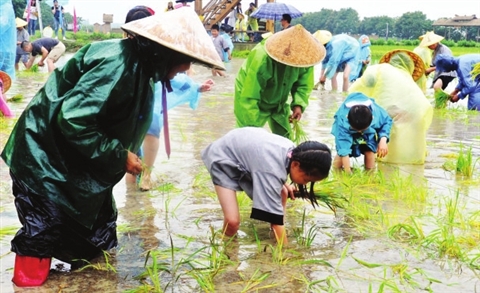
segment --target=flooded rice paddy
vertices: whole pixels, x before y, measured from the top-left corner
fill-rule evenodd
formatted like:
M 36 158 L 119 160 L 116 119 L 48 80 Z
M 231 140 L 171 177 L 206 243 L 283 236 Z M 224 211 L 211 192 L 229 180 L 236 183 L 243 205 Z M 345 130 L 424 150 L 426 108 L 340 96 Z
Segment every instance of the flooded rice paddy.
M 459 153 L 470 151 L 474 162 L 480 157 L 480 115 L 476 112 L 468 112 L 462 104 L 436 111 L 428 135 L 428 153 L 425 165 L 390 165 L 379 163 L 377 172 L 371 176 L 358 171 L 351 176 L 334 175 L 319 186 L 319 190 L 343 206 L 334 213 L 325 204 L 316 210 L 301 200 L 289 201 L 286 223 L 290 244 L 283 247 L 275 246 L 268 224 L 249 219 L 251 202 L 244 194 L 238 195 L 242 221 L 238 238 L 228 241 L 220 233 L 223 217 L 207 172 L 200 158 L 200 151 L 211 142 L 236 126 L 233 111 L 234 75 L 244 60 L 235 59 L 227 66 L 229 75 L 225 78 L 213 78 L 216 84 L 213 90 L 204 94 L 195 112 L 186 105 L 178 107 L 170 112 L 172 154 L 169 160 L 161 146 L 154 169 L 156 188 L 149 192 L 141 192 L 121 181 L 115 188 L 114 193 L 118 209 L 118 247 L 81 270 L 70 271 L 68 265 L 54 260 L 48 281 L 41 288 L 17 288 L 11 282 L 14 261 L 9 242 L 20 225 L 16 215 L 7 167 L 0 161 L 0 221 L 2 234 L 0 240 L 0 292 L 268 292 L 480 292 L 480 162 L 473 166 L 472 176 L 462 176 L 455 171 Z M 345 95 L 326 91 L 313 91 L 302 121 L 309 138 L 327 143 L 334 151 L 334 139 L 330 132 L 334 113 Z M 29 101 L 47 78 L 47 73 L 19 74 L 7 96 L 23 94 L 23 101 L 9 104 L 18 117 Z M 15 121 L 0 118 L 0 147 L 2 148 Z M 210 77 L 210 70 L 195 66 L 194 80 L 200 82 Z M 356 162 L 361 169 L 361 159 Z

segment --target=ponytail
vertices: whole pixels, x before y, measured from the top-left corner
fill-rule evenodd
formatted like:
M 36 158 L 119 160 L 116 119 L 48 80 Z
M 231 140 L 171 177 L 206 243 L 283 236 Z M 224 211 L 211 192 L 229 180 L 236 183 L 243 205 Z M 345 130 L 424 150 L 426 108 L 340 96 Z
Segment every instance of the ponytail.
M 295 161 L 299 162 L 301 171 L 323 178 L 328 177 L 332 162 L 331 151 L 328 146 L 322 143 L 314 141 L 307 141 L 302 143 L 292 150 L 290 162 Z M 314 208 L 318 204 L 317 199 L 314 193 L 314 182 L 311 182 L 309 192 L 305 185 L 298 185 L 298 192 L 294 195 L 297 197 L 309 200 Z

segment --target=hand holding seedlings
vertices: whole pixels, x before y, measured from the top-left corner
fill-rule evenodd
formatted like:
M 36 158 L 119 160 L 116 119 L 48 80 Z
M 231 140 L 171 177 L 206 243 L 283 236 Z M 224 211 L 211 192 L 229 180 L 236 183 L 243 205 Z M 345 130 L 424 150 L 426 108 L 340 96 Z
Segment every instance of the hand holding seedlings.
M 126 169 L 127 173 L 134 175 L 137 175 L 141 173 L 142 169 L 142 163 L 140 158 L 135 154 L 129 151 L 128 150 L 128 154 L 126 164 Z

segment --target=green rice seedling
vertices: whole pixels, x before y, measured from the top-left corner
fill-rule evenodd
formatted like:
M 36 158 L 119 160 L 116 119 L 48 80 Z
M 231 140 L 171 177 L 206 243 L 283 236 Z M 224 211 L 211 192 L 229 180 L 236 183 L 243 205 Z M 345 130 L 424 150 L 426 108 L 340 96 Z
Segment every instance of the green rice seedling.
M 306 132 L 304 130 L 301 122 L 296 119 L 293 119 L 291 123 L 292 123 L 292 129 L 291 140 L 297 145 L 298 145 L 303 142 L 308 140 L 308 136 Z
M 261 249 L 261 242 L 259 238 L 258 233 L 254 224 L 252 224 L 252 228 L 255 239 L 255 242 L 257 246 L 257 250 L 260 251 Z
M 23 71 L 28 72 L 35 72 L 35 73 L 39 71 L 39 66 L 38 64 L 34 64 L 34 65 L 29 68 L 30 69 L 26 69 Z
M 91 263 L 90 261 L 86 260 L 81 260 L 86 263 L 88 264 L 78 269 L 79 272 L 84 270 L 87 269 L 94 269 L 94 270 L 110 272 L 117 273 L 116 269 L 110 262 L 111 255 L 106 251 L 103 251 L 103 255 L 104 257 L 105 263 Z
M 7 99 L 8 102 L 19 102 L 23 101 L 24 97 L 24 95 L 22 94 L 17 94 Z
M 295 228 L 293 229 L 293 233 L 296 239 L 297 243 L 298 244 L 302 246 L 308 247 L 312 247 L 311 246 L 316 236 L 319 229 L 316 225 L 312 225 L 310 228 L 306 229 L 306 211 L 304 208 L 303 212 L 301 224 L 300 228 Z
M 469 178 L 473 176 L 473 174 L 474 168 L 478 160 L 473 161 L 472 151 L 472 147 L 468 148 L 468 149 L 465 153 L 463 146 L 463 144 L 460 149 L 459 154 L 457 160 L 456 168 L 456 172 L 461 175 Z
M 437 89 L 434 94 L 435 102 L 435 108 L 438 109 L 442 109 L 447 107 L 447 104 L 450 99 L 450 95 L 443 90 L 441 89 Z
M 478 64 L 475 64 L 471 72 L 472 78 L 472 80 L 475 80 L 478 76 L 479 78 L 480 72 L 480 63 L 476 63 Z
M 161 267 L 157 259 L 157 254 L 160 252 L 154 251 L 148 251 L 146 255 L 144 264 L 145 270 L 143 273 L 133 278 L 141 281 L 142 285 L 136 288 L 126 291 L 126 293 L 132 293 L 153 292 L 164 292 L 164 291 L 161 285 L 160 279 L 160 275 Z M 151 259 L 151 264 L 146 266 L 150 259 Z M 148 276 L 149 282 L 146 281 Z
M 0 227 L 0 240 L 7 236 L 15 235 L 15 234 L 19 228 L 14 226 L 3 226 L 5 227 Z
M 239 276 L 243 279 L 242 283 L 245 283 L 245 285 L 241 292 L 243 293 L 247 292 L 251 292 L 253 291 L 257 292 L 260 290 L 268 289 L 276 287 L 278 285 L 272 284 L 260 286 L 259 285 L 267 279 L 270 275 L 270 273 L 268 272 L 261 274 L 259 268 L 257 268 L 250 278 L 246 277 L 243 273 L 239 272 Z
M 340 282 L 335 276 L 330 275 L 323 279 L 311 281 L 306 281 L 307 288 L 306 292 L 312 292 L 316 293 L 325 292 L 347 292 L 340 285 L 341 280 Z

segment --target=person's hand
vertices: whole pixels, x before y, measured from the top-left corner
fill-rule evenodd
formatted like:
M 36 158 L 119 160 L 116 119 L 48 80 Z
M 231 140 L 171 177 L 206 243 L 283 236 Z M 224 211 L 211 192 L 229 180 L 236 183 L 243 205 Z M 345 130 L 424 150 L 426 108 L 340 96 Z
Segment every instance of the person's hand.
M 38 66 L 44 66 L 44 63 L 41 59 L 38 63 Z
M 387 142 L 385 137 L 382 137 L 379 142 L 377 150 L 377 157 L 381 158 L 385 157 L 388 153 L 388 149 Z
M 294 195 L 297 190 L 298 192 L 296 185 L 293 184 L 291 185 L 287 183 L 285 183 L 283 187 L 283 189 L 287 192 L 288 196 L 291 200 L 295 200 L 295 195 Z
M 320 80 L 319 80 L 321 84 L 325 84 L 326 80 L 326 76 L 324 75 L 322 76 L 321 76 Z
M 454 95 L 450 95 L 450 101 L 453 103 L 455 103 L 459 101 L 459 99 L 458 94 L 452 94 Z
M 302 116 L 302 110 L 300 106 L 295 106 L 292 110 L 292 114 L 289 119 L 290 123 L 291 122 L 294 120 L 300 121 Z
M 140 158 L 135 154 L 129 151 L 128 150 L 128 154 L 126 164 L 126 172 L 133 175 L 139 175 L 142 171 L 142 162 Z
M 210 91 L 214 84 L 214 81 L 211 79 L 209 79 L 205 81 L 199 88 L 199 92 L 201 92 Z
M 425 74 L 428 75 L 432 72 L 436 70 L 436 67 L 430 67 L 425 69 Z

